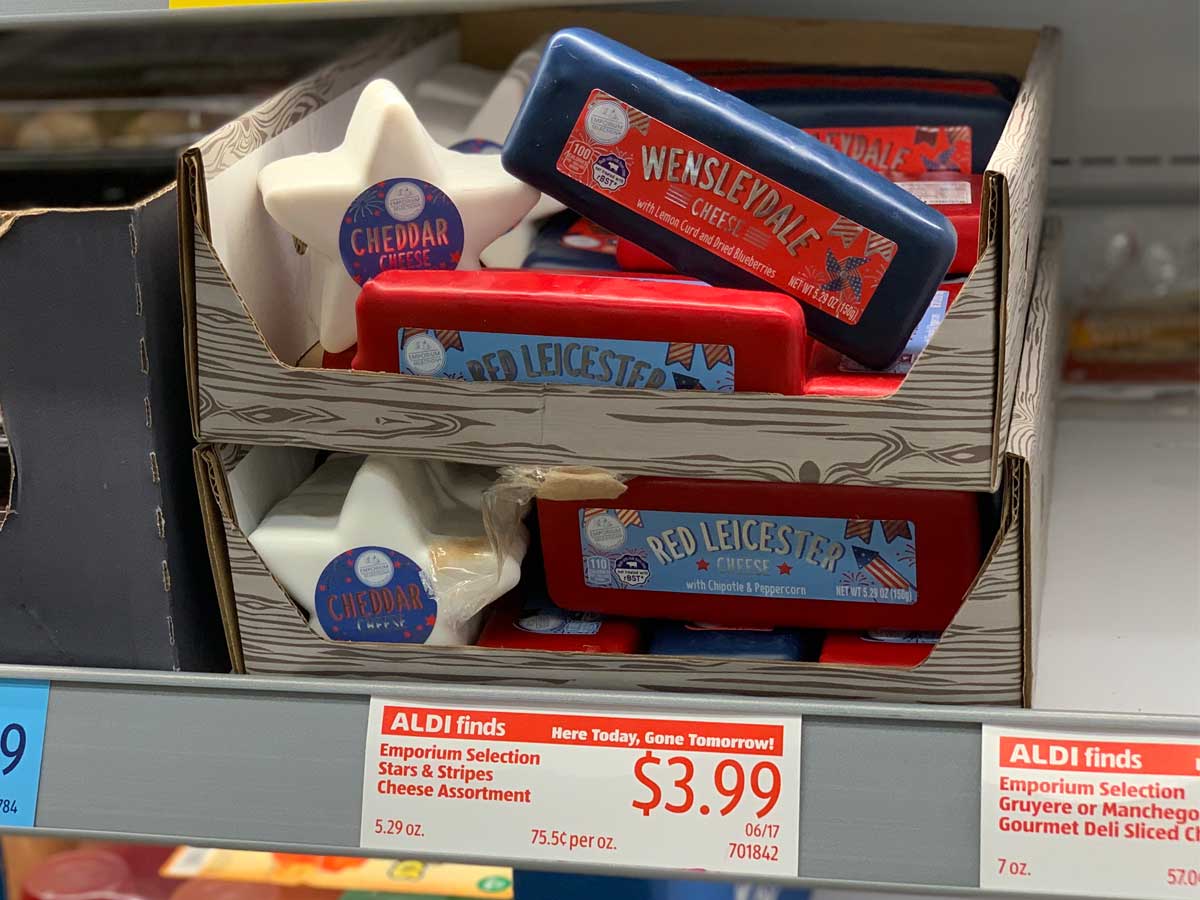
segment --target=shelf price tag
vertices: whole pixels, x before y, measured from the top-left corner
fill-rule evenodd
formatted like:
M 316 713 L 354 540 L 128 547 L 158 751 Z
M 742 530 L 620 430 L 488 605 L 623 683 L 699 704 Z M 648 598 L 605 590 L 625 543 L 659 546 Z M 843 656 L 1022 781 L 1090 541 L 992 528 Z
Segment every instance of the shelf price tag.
M 769 721 L 737 717 L 629 716 L 507 708 L 435 707 L 373 697 L 367 730 L 360 842 L 362 847 L 404 853 L 458 853 L 514 860 L 545 860 L 787 876 L 798 875 L 800 717 Z
M 42 753 L 50 684 L 42 681 L 20 681 L 0 680 L 0 827 L 30 827 L 34 826 L 42 760 Z
M 982 726 L 982 758 L 980 888 L 1025 893 L 1061 893 L 1111 898 L 1200 898 L 1200 738 L 1153 738 L 1105 733 L 1088 734 Z

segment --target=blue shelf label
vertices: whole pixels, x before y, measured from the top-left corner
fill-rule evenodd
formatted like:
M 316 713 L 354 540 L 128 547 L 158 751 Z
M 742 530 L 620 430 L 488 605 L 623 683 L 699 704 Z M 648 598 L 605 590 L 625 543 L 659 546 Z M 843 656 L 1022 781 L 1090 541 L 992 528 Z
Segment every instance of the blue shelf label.
M 0 827 L 30 827 L 34 825 L 38 795 L 49 692 L 49 683 L 44 681 L 14 681 L 0 680 Z

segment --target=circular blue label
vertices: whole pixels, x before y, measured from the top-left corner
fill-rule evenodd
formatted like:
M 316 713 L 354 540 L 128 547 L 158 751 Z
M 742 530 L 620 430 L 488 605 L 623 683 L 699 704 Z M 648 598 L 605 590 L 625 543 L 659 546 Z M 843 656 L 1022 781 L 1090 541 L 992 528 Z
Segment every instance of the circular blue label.
M 334 558 L 324 569 L 318 581 L 315 594 L 315 608 L 318 619 L 330 639 L 362 642 L 425 643 L 437 620 L 437 603 L 426 589 L 419 566 L 403 554 L 385 547 L 365 546 L 349 550 Z
M 478 138 L 466 139 L 458 142 L 449 147 L 450 150 L 465 153 L 491 155 L 499 154 L 503 149 L 502 145 L 490 140 Z
M 362 285 L 387 269 L 428 270 L 432 269 L 453 270 L 459 265 L 464 244 L 464 225 L 458 209 L 443 191 L 430 183 L 414 178 L 395 178 L 379 182 L 362 192 L 349 206 L 340 224 L 339 243 L 342 260 L 347 271 L 357 284 Z

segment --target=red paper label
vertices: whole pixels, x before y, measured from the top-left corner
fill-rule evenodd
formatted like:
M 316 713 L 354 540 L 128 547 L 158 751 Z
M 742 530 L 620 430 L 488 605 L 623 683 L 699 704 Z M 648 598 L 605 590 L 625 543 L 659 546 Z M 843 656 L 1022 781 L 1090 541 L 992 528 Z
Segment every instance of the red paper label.
M 971 174 L 972 135 L 970 126 L 908 126 L 832 127 L 803 129 L 809 134 L 863 165 L 881 174 L 912 176 L 947 171 Z
M 592 91 L 557 162 L 558 171 L 645 218 L 802 301 L 851 325 L 859 320 L 898 249 L 896 243 L 761 174 L 601 90 Z

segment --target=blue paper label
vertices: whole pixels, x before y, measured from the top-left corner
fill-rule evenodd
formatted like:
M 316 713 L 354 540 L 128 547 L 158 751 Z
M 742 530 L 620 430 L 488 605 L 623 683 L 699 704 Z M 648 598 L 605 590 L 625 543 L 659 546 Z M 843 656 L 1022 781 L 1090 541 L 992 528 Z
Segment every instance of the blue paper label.
M 362 285 L 386 269 L 422 270 L 454 270 L 459 264 L 464 244 L 464 226 L 458 209 L 443 191 L 430 183 L 415 178 L 393 178 L 378 183 L 366 189 L 348 207 L 340 225 L 339 243 L 342 260 L 347 271 L 357 284 Z
M 735 515 L 600 508 L 580 509 L 579 520 L 585 583 L 593 587 L 699 594 L 880 603 L 910 605 L 917 602 L 916 535 L 912 521 Z
M 318 619 L 328 636 L 335 640 L 400 643 L 425 643 L 436 624 L 437 604 L 426 584 L 420 566 L 404 555 L 386 547 L 366 546 L 346 551 L 333 559 L 323 570 L 315 591 L 315 608 Z
M 471 154 L 492 155 L 499 154 L 503 149 L 501 144 L 485 139 L 475 138 L 462 140 L 448 147 L 453 151 Z
M 0 682 L 0 827 L 32 827 L 35 823 L 50 684 L 44 681 L 4 681 Z
M 839 365 L 840 371 L 849 373 L 880 372 L 896 374 L 907 374 L 918 356 L 930 342 L 934 334 L 944 319 L 948 308 L 949 291 L 939 290 L 936 294 L 912 333 L 904 349 L 896 362 L 886 369 L 880 370 L 869 369 L 844 356 Z
M 587 338 L 429 329 L 403 329 L 399 332 L 401 373 L 469 381 L 499 381 L 546 384 L 566 384 L 664 390 L 691 390 L 729 392 L 734 391 L 734 349 L 731 345 L 596 338 Z

